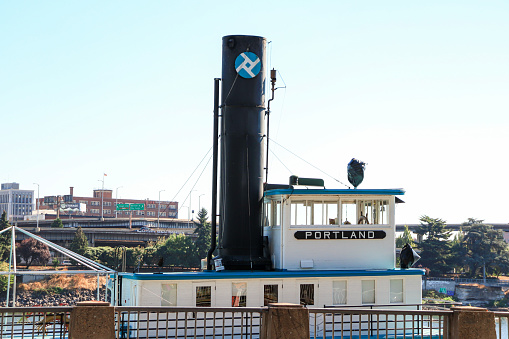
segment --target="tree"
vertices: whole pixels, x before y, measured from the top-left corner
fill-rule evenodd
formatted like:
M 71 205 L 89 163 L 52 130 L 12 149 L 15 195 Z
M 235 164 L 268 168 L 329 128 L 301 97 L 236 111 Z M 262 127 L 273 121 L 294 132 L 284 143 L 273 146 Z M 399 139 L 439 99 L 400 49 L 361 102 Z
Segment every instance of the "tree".
M 73 240 L 70 246 L 70 250 L 83 256 L 86 252 L 88 247 L 88 240 L 86 236 L 82 230 L 81 227 L 78 227 L 75 233 L 74 239 Z
M 9 232 L 5 232 L 1 234 L 0 235 L 0 260 L 8 260 L 10 251 L 11 239 L 11 235 Z M 0 221 L 0 231 L 1 231 L 7 228 L 11 227 L 8 220 L 7 221 L 6 211 L 4 210 L 1 216 Z
M 464 225 L 466 232 L 462 242 L 465 250 L 464 262 L 469 268 L 469 272 L 471 276 L 479 276 L 484 275 L 484 268 L 486 273 L 498 275 L 509 271 L 509 248 L 503 237 L 502 231 L 493 229 L 493 226 L 484 224 L 482 220 L 470 218 Z
M 430 269 L 430 275 L 443 274 L 450 271 L 451 269 L 449 261 L 451 250 L 451 243 L 449 239 L 452 232 L 445 230 L 446 225 L 444 220 L 437 218 L 432 218 L 428 216 L 423 216 L 420 218 L 421 224 L 416 228 L 415 233 L 423 236 L 423 240 L 417 244 L 421 251 L 421 257 L 419 264 Z
M 402 248 L 405 244 L 409 244 L 412 247 L 416 246 L 415 245 L 410 231 L 407 225 L 405 225 L 403 234 L 396 238 L 396 247 L 398 248 Z
M 8 275 L 1 275 L 0 278 L 0 292 L 3 292 L 7 290 L 8 282 Z M 0 271 L 4 271 L 5 272 L 9 270 L 9 266 L 8 263 L 4 262 L 0 262 Z M 14 281 L 14 275 L 11 275 L 10 279 L 10 283 L 11 285 Z
M 32 264 L 38 263 L 42 265 L 46 264 L 49 260 L 51 256 L 47 245 L 33 238 L 26 238 L 18 245 L 16 250 L 18 255 L 26 262 L 26 266 L 27 270 Z
M 454 267 L 455 273 L 464 273 L 466 264 L 465 260 L 467 253 L 466 247 L 463 241 L 465 234 L 462 227 L 460 227 L 459 231 L 454 237 L 451 243 L 451 251 L 450 264 Z
M 196 253 L 196 248 L 191 238 L 182 234 L 177 235 L 173 234 L 157 244 L 158 248 L 155 254 L 155 257 L 160 259 L 162 257 L 164 261 L 164 265 L 167 266 L 196 267 L 197 256 Z
M 198 223 L 195 222 L 195 229 L 194 233 L 197 237 L 194 243 L 196 248 L 196 252 L 199 260 L 206 257 L 211 244 L 211 225 L 207 220 L 208 214 L 207 209 L 203 208 L 198 212 Z
M 51 225 L 52 228 L 62 228 L 64 227 L 61 219 L 59 218 L 58 218 L 54 220 Z

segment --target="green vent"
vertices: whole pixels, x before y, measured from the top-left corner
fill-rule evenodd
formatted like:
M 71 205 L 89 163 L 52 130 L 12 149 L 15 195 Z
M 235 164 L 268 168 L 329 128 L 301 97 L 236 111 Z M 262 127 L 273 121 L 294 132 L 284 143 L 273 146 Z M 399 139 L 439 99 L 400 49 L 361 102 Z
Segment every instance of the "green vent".
M 324 181 L 323 179 L 313 178 L 300 178 L 297 176 L 294 175 L 290 176 L 289 184 L 291 185 L 310 186 L 317 186 L 324 187 Z

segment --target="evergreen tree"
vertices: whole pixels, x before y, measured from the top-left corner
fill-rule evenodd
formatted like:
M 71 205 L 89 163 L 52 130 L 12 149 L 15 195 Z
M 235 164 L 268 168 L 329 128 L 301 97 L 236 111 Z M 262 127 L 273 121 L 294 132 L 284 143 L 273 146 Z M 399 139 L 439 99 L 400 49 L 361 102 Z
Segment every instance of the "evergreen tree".
M 82 230 L 81 227 L 78 227 L 75 234 L 74 238 L 70 246 L 70 250 L 81 255 L 84 255 L 87 250 L 88 246 L 88 240 L 86 236 Z
M 417 245 L 421 250 L 421 257 L 419 264 L 429 269 L 431 275 L 435 275 L 447 273 L 451 270 L 450 262 L 451 246 L 451 241 L 449 240 L 451 233 L 445 229 L 446 225 L 444 220 L 437 218 L 432 218 L 428 216 L 422 216 L 420 219 L 421 225 L 416 228 L 415 233 L 423 236 L 423 240 Z
M 11 238 L 11 234 L 7 231 L 1 234 L 0 235 L 0 261 L 3 260 L 3 261 L 8 260 L 10 251 Z M 8 220 L 7 219 L 6 211 L 3 211 L 3 212 L 0 219 L 0 231 L 5 229 L 11 227 Z
M 409 229 L 407 225 L 405 225 L 403 234 L 396 238 L 396 247 L 398 248 L 402 248 L 405 244 L 409 244 L 412 248 L 413 247 L 415 246 L 411 232 Z
M 197 236 L 195 243 L 198 259 L 202 259 L 206 257 L 211 244 L 211 224 L 207 221 L 208 213 L 206 209 L 202 208 L 198 213 L 198 223 L 195 222 L 195 227 L 196 227 L 194 232 Z
M 502 231 L 493 229 L 493 226 L 484 224 L 482 220 L 470 218 L 464 225 L 466 233 L 462 241 L 465 251 L 464 262 L 469 268 L 469 272 L 471 276 L 482 276 L 485 268 L 486 274 L 493 274 L 498 275 L 502 273 L 509 272 L 509 246 L 504 240 Z
M 62 228 L 64 227 L 61 219 L 59 218 L 58 218 L 54 220 L 51 225 L 52 228 Z
M 464 273 L 466 265 L 465 260 L 467 254 L 467 250 L 465 245 L 463 241 L 465 234 L 461 226 L 459 231 L 454 237 L 451 243 L 451 251 L 450 264 L 454 267 L 455 273 Z

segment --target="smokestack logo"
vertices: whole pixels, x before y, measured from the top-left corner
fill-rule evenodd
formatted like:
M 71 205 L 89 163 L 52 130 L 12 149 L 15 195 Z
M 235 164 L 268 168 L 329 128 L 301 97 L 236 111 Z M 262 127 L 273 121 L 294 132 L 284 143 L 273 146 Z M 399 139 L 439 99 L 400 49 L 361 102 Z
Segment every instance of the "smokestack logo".
M 251 52 L 244 52 L 237 57 L 235 61 L 235 67 L 238 74 L 242 77 L 248 79 L 253 78 L 260 72 L 261 68 L 261 62 L 258 56 Z

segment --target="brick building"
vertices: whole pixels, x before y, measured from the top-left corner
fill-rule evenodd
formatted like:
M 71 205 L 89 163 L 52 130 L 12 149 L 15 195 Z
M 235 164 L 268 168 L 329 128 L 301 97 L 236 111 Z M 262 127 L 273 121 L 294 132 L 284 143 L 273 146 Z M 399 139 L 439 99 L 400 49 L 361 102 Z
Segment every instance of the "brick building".
M 143 200 L 135 199 L 117 199 L 112 196 L 112 190 L 104 189 L 105 190 L 98 189 L 93 191 L 93 197 L 79 197 L 73 195 L 73 187 L 71 187 L 68 195 L 54 196 L 48 196 L 39 199 L 40 207 L 41 210 L 48 209 L 59 210 L 59 214 L 63 216 L 82 216 L 112 218 L 118 217 L 121 218 L 129 217 L 132 212 L 132 218 L 148 218 L 152 217 L 156 218 L 160 211 L 160 218 L 178 218 L 178 203 L 176 202 L 151 200 L 147 199 Z M 117 204 L 144 204 L 144 210 L 130 211 L 116 211 Z M 82 206 L 86 205 L 86 210 L 77 210 L 80 205 Z M 76 209 L 62 207 L 76 206 Z

